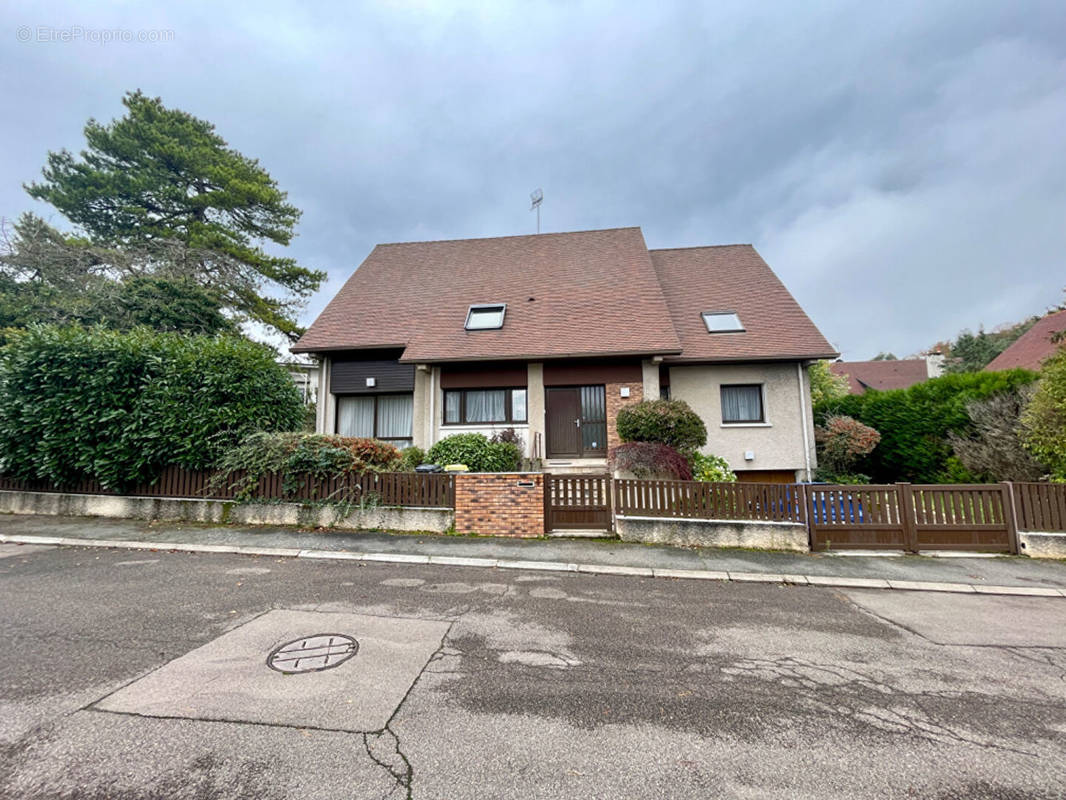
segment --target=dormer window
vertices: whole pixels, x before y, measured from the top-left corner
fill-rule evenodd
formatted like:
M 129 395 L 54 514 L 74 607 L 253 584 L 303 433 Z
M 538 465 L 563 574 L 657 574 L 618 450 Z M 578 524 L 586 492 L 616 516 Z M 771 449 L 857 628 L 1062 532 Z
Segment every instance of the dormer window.
M 502 328 L 507 304 L 477 304 L 469 307 L 465 325 L 465 330 L 485 330 Z
M 701 316 L 709 333 L 740 332 L 745 331 L 737 313 L 730 311 L 724 312 L 703 312 Z

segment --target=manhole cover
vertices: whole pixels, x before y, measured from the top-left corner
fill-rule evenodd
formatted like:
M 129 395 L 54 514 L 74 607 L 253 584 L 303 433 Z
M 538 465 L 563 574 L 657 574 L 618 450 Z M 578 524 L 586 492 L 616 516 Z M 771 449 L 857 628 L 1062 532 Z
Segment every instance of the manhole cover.
M 358 653 L 358 642 L 351 637 L 340 634 L 316 634 L 289 642 L 278 647 L 270 653 L 267 659 L 267 665 L 272 669 L 285 674 L 290 674 L 320 671 L 337 667 Z

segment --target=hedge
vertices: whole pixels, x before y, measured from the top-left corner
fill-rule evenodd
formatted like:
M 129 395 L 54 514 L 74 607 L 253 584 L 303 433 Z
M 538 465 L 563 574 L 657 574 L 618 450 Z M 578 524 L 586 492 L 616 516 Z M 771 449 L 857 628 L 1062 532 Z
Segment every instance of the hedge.
M 835 415 L 848 416 L 878 431 L 882 440 L 870 454 L 857 461 L 855 469 L 870 476 L 876 483 L 902 481 L 919 483 L 967 482 L 974 479 L 953 456 L 947 433 L 969 434 L 972 426 L 966 404 L 1030 384 L 1038 376 L 1027 370 L 1008 371 L 954 374 L 928 380 L 905 389 L 886 391 L 869 390 L 863 394 L 829 400 L 815 407 L 815 417 L 818 424 Z
M 299 391 L 268 348 L 240 338 L 191 336 L 138 329 L 125 333 L 97 328 L 38 326 L 12 332 L 0 353 L 0 471 L 20 479 L 44 479 L 68 485 L 87 477 L 98 479 L 106 488 L 117 490 L 154 479 L 167 464 L 195 469 L 213 467 L 224 451 L 255 430 L 282 431 L 299 429 L 304 411 Z

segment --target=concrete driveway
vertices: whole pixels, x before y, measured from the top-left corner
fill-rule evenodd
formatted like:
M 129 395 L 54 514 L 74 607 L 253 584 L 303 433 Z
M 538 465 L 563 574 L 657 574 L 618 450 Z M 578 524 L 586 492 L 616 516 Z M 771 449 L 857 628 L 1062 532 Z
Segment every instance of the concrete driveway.
M 121 798 L 696 798 L 1059 798 L 1066 783 L 1066 604 L 1061 599 L 850 590 L 770 584 L 744 584 L 238 556 L 0 545 L 0 794 L 6 797 Z M 298 648 L 309 654 L 303 670 L 292 668 Z

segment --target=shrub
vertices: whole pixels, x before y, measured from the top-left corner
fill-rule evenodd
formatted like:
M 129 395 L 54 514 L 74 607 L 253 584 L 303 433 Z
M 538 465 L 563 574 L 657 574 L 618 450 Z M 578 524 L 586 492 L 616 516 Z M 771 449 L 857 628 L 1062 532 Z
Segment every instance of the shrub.
M 611 450 L 609 456 L 609 467 L 612 472 L 628 472 L 639 478 L 652 478 L 667 477 L 680 480 L 692 480 L 692 470 L 688 459 L 674 448 L 664 444 L 651 442 L 633 442 L 620 445 Z
M 882 439 L 878 431 L 847 416 L 831 416 L 826 419 L 824 424 L 815 428 L 815 440 L 817 448 L 820 479 L 841 483 L 868 483 L 870 478 L 855 472 L 854 468 L 859 459 L 871 453 Z M 855 480 L 864 476 L 866 480 Z
M 697 453 L 692 459 L 691 466 L 692 475 L 695 480 L 706 482 L 736 482 L 736 476 L 725 459 L 715 455 L 705 455 Z
M 518 445 L 511 442 L 490 442 L 487 457 L 482 471 L 491 472 L 512 472 L 518 470 L 521 460 L 521 452 Z
M 1041 378 L 1032 398 L 1021 417 L 1025 446 L 1033 456 L 1049 467 L 1053 476 L 1058 480 L 1066 480 L 1066 351 L 1060 350 L 1058 354 L 1045 362 L 1041 374 Z
M 972 423 L 973 434 L 966 436 L 953 432 L 947 434 L 959 466 L 950 463 L 949 468 L 955 467 L 961 476 L 990 481 L 1036 481 L 1049 471 L 1025 449 L 1020 433 L 1021 417 L 1033 394 L 1033 387 L 1027 386 L 1014 391 L 1002 393 L 983 400 L 973 401 L 967 405 L 967 413 Z
M 426 454 L 423 449 L 415 446 L 409 446 L 401 452 L 401 467 L 403 471 L 409 472 L 413 472 L 416 467 L 426 462 Z
M 463 433 L 445 437 L 432 446 L 428 452 L 427 457 L 431 462 L 444 466 L 450 464 L 465 464 L 472 472 L 501 472 L 514 471 L 519 465 L 521 454 L 518 446 L 512 442 L 506 441 L 491 442 L 484 435 L 476 433 Z
M 624 407 L 618 412 L 616 424 L 617 433 L 623 442 L 649 442 L 667 445 L 691 458 L 707 441 L 707 433 L 704 421 L 682 400 L 655 400 L 642 402 Z
M 815 410 L 816 420 L 821 421 L 832 415 L 848 416 L 877 430 L 882 440 L 870 454 L 859 459 L 855 467 L 878 482 L 905 480 L 917 483 L 934 483 L 958 480 L 958 474 L 950 468 L 949 459 L 953 453 L 947 434 L 952 431 L 964 435 L 972 431 L 972 424 L 966 409 L 968 403 L 1029 384 L 1036 378 L 1035 374 L 1025 370 L 948 375 L 922 382 L 906 389 L 887 391 L 868 391 L 862 395 L 851 395 L 822 403 Z
M 303 419 L 303 405 L 296 386 L 268 348 L 243 339 L 158 333 L 142 329 L 125 332 L 75 327 L 40 326 L 13 332 L 0 353 L 0 470 L 16 478 L 49 480 L 67 485 L 88 477 L 98 479 L 106 488 L 119 490 L 155 479 L 165 465 L 195 468 L 211 467 L 227 449 L 255 430 L 282 431 L 298 429 Z
M 523 442 L 521 437 L 514 428 L 508 428 L 494 433 L 490 440 L 491 443 L 511 443 L 521 449 Z
M 302 433 L 273 433 L 257 432 L 248 436 L 238 445 L 226 451 L 217 464 L 218 472 L 212 482 L 214 488 L 222 488 L 236 472 L 237 478 L 230 486 L 236 490 L 238 500 L 252 497 L 261 476 L 272 473 L 282 474 L 283 493 L 292 495 L 308 475 L 318 479 L 334 478 L 350 473 L 380 472 L 397 470 L 401 463 L 401 454 L 393 445 L 373 439 Z

